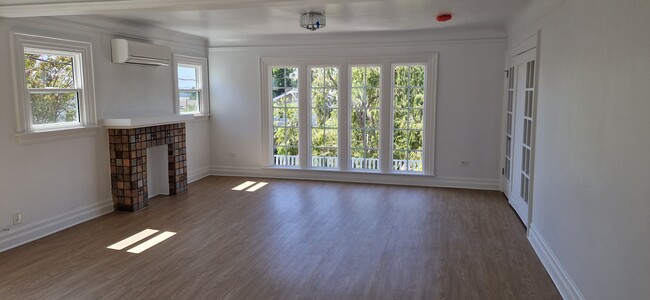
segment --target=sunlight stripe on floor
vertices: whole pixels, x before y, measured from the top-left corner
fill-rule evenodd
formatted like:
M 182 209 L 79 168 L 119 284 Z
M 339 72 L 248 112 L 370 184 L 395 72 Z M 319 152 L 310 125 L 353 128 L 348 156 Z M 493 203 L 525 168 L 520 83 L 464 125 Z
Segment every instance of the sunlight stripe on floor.
M 232 189 L 233 190 L 237 191 L 241 191 L 256 183 L 255 181 L 247 181 L 243 183 Z
M 142 252 L 150 248 L 167 239 L 176 234 L 177 233 L 171 232 L 166 231 L 150 239 L 135 247 L 128 250 L 127 252 L 131 253 L 135 253 L 137 254 Z
M 246 190 L 248 192 L 253 192 L 259 189 L 268 184 L 269 183 L 264 182 L 260 182 Z
M 107 247 L 109 249 L 117 250 L 121 250 L 146 238 L 158 232 L 160 230 L 146 229 L 112 245 Z

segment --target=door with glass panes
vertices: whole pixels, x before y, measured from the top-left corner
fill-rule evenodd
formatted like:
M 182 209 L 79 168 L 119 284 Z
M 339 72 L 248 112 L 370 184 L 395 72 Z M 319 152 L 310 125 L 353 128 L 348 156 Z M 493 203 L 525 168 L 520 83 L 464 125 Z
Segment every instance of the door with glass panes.
M 535 99 L 535 71 L 536 49 L 534 48 L 512 58 L 508 71 L 506 90 L 506 122 L 504 172 L 504 192 L 508 198 L 510 203 L 524 224 L 528 227 L 530 215 L 530 206 L 532 191 L 532 183 L 534 118 L 536 104 Z

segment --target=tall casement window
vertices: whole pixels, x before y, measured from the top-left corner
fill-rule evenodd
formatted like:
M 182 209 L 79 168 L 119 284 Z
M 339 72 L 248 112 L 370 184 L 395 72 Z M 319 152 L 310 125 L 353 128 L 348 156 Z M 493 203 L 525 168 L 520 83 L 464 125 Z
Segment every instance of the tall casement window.
M 175 103 L 175 108 L 178 114 L 205 115 L 209 115 L 209 96 L 207 83 L 208 77 L 208 69 L 207 59 L 203 58 L 180 55 L 175 54 L 174 57 L 174 84 L 176 92 Z
M 262 102 L 262 148 L 265 167 L 291 168 L 303 170 L 336 171 L 420 176 L 424 175 L 435 176 L 434 154 L 435 144 L 435 98 L 437 54 L 387 56 L 379 58 L 367 57 L 334 58 L 285 57 L 261 58 Z
M 14 77 L 16 81 L 15 87 L 17 120 L 17 134 L 19 142 L 30 141 L 35 141 L 48 135 L 65 136 L 78 136 L 84 132 L 95 134 L 96 119 L 92 65 L 92 52 L 90 43 L 16 33 L 12 33 L 13 54 L 16 73 Z
M 298 68 L 286 67 L 277 67 L 272 69 L 272 92 L 271 96 L 273 123 L 273 152 L 274 164 L 280 166 L 299 166 L 299 91 Z
M 423 138 L 424 118 L 425 88 L 425 66 L 421 65 L 394 65 L 393 100 L 393 170 L 400 171 L 423 172 Z
M 351 168 L 356 169 L 378 170 L 380 165 L 379 161 L 380 119 L 380 100 L 381 70 L 381 66 L 353 66 L 351 69 L 351 96 L 350 109 L 351 123 L 350 144 Z
M 337 67 L 315 67 L 311 69 L 311 94 L 310 98 L 311 106 L 311 167 L 334 168 L 338 167 L 338 124 L 339 120 L 338 113 L 338 89 L 339 73 Z

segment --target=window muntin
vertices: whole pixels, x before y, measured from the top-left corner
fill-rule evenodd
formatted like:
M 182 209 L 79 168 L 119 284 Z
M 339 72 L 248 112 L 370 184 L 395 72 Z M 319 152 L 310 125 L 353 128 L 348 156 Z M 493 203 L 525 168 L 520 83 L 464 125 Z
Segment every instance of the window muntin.
M 271 95 L 272 111 L 273 133 L 273 151 L 274 165 L 283 166 L 299 166 L 299 125 L 298 121 L 299 117 L 299 88 L 298 73 L 299 69 L 294 67 L 274 67 L 271 69 L 272 91 Z
M 178 89 L 179 111 L 182 114 L 197 114 L 201 112 L 201 98 L 203 93 L 202 90 L 202 65 L 178 64 L 177 67 L 177 81 Z
M 339 71 L 337 67 L 313 67 L 311 70 L 311 93 L 310 97 L 311 107 L 311 167 L 334 168 L 338 167 L 338 93 Z
M 83 95 L 83 82 L 81 74 L 81 53 L 77 53 L 31 48 L 25 48 L 23 54 L 25 82 L 28 95 L 28 106 L 30 117 L 30 127 L 35 130 L 56 127 L 76 126 L 81 125 L 81 103 Z
M 379 170 L 380 164 L 379 156 L 380 138 L 380 112 L 381 66 L 353 66 L 351 69 L 351 83 L 350 116 L 351 122 L 350 143 L 351 169 Z
M 398 171 L 423 172 L 423 136 L 424 114 L 425 90 L 425 65 L 395 65 L 393 68 L 394 72 L 393 89 L 393 147 L 392 156 L 393 162 L 393 170 Z

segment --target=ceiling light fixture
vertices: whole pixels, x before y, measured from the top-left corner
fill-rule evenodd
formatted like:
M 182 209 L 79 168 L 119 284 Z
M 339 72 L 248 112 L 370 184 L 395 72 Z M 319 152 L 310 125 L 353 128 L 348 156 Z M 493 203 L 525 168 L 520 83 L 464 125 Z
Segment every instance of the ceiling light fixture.
M 311 31 L 314 31 L 318 29 L 326 27 L 326 19 L 324 14 L 317 12 L 309 12 L 301 15 L 300 20 L 300 26 Z

